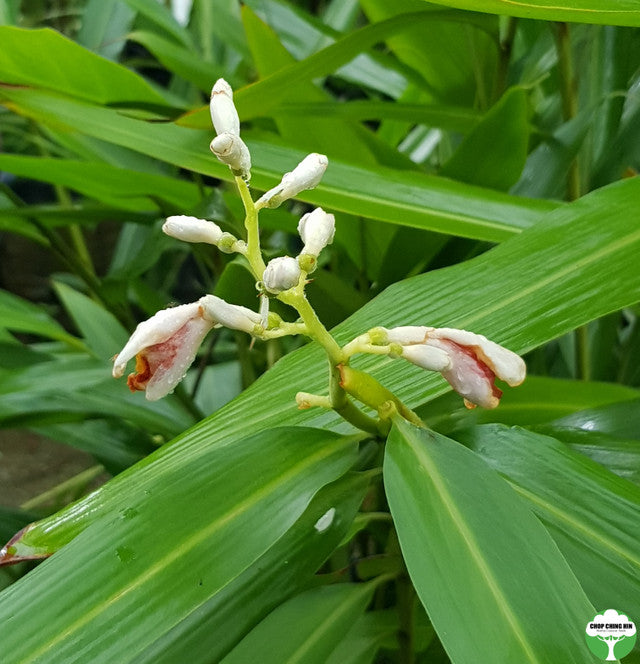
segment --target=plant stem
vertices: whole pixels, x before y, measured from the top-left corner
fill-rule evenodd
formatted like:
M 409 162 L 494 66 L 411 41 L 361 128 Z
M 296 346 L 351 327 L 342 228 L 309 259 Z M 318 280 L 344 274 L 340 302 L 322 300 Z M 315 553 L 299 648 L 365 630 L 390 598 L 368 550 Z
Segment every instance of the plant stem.
M 573 63 L 569 25 L 565 23 L 558 23 L 556 37 L 563 119 L 566 122 L 577 116 L 578 106 L 575 73 Z M 588 380 L 590 373 L 590 368 L 588 334 L 587 328 L 583 326 L 575 331 L 574 335 L 575 347 L 575 360 L 576 376 L 583 380 Z M 581 195 L 580 164 L 577 155 L 570 165 L 567 180 L 567 197 L 569 201 L 577 200 Z
M 246 215 L 245 220 L 245 226 L 247 233 L 247 252 L 246 257 L 257 280 L 261 280 L 266 266 L 262 257 L 259 234 L 258 215 L 255 205 L 252 199 L 246 182 L 240 177 L 235 176 L 235 181 L 244 206 Z
M 500 41 L 499 48 L 499 55 L 494 96 L 494 101 L 497 101 L 503 94 L 507 86 L 508 69 L 511 58 L 513 43 L 515 39 L 518 19 L 514 17 L 507 17 L 504 33 Z
M 415 655 L 414 650 L 414 631 L 413 627 L 414 621 L 415 595 L 415 591 L 407 572 L 406 571 L 397 578 L 396 583 L 397 608 L 399 620 L 398 640 L 399 646 L 399 662 L 402 664 L 413 664 Z
M 556 43 L 562 105 L 562 113 L 565 123 L 576 116 L 578 107 L 575 76 L 574 72 L 569 25 L 561 22 L 557 24 Z M 567 197 L 569 201 L 578 199 L 581 194 L 579 163 L 577 156 L 571 163 L 568 175 L 567 192 Z

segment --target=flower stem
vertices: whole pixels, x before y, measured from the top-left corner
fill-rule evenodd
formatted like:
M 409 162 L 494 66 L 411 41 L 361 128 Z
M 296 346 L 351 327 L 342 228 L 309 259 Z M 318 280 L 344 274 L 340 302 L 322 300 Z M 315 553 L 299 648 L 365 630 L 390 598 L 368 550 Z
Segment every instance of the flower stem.
M 244 206 L 246 215 L 245 220 L 245 226 L 247 234 L 247 246 L 246 257 L 257 280 L 261 280 L 266 266 L 262 257 L 259 234 L 258 217 L 258 212 L 252 199 L 246 182 L 240 177 L 236 176 L 235 181 Z

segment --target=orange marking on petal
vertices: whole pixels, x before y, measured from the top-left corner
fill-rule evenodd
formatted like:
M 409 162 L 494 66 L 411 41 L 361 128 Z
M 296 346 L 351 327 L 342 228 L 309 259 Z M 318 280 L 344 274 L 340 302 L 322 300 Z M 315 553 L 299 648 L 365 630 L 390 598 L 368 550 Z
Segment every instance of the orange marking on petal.
M 151 368 L 148 360 L 145 355 L 139 354 L 136 357 L 136 363 L 135 372 L 130 374 L 127 379 L 127 385 L 132 392 L 145 390 L 146 386 L 152 375 Z

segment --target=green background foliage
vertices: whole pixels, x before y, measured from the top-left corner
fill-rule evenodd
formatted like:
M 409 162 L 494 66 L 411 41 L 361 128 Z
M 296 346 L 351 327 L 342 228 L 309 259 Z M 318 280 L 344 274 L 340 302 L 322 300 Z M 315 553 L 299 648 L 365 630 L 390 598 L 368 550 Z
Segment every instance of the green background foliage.
M 4 662 L 331 662 L 466 663 L 591 661 L 583 629 L 596 612 L 613 607 L 640 622 L 640 391 L 638 178 L 640 10 L 635 1 L 529 2 L 335 0 L 319 3 L 278 0 L 194 0 L 187 22 L 178 22 L 168 5 L 154 0 L 0 1 L 0 252 L 15 245 L 52 261 L 42 290 L 30 293 L 3 269 L 0 296 L 0 427 L 28 429 L 91 453 L 110 480 L 75 503 L 0 510 L 0 530 L 6 541 L 29 522 L 34 524 L 11 545 L 16 557 L 49 559 L 0 570 L 0 660 Z M 337 233 L 308 289 L 309 299 L 341 345 L 374 326 L 429 325 L 474 330 L 526 356 L 530 377 L 493 411 L 467 410 L 442 379 L 397 359 L 367 356 L 353 361 L 419 413 L 430 430 L 396 420 L 387 443 L 356 432 L 332 412 L 296 409 L 296 391 L 326 392 L 326 362 L 320 349 L 295 338 L 255 343 L 227 331 L 214 331 L 182 385 L 161 402 L 149 402 L 110 377 L 110 362 L 137 323 L 172 302 L 190 302 L 208 292 L 256 309 L 256 290 L 243 261 L 200 245 L 185 246 L 161 234 L 162 219 L 171 214 L 198 214 L 241 236 L 243 213 L 229 170 L 209 154 L 208 90 L 221 75 L 231 83 L 253 162 L 253 196 L 272 186 L 309 151 L 327 153 L 330 165 L 320 185 L 277 210 L 261 212 L 262 241 L 269 257 L 299 252 L 296 223 L 311 203 L 336 213 Z M 640 662 L 637 649 L 624 662 Z

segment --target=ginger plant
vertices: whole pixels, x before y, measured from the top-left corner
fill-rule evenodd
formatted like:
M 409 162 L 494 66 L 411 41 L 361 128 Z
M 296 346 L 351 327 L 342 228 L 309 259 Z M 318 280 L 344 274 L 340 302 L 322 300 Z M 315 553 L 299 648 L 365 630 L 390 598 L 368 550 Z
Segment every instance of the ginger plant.
M 326 353 L 329 366 L 328 390 L 326 396 L 299 391 L 295 397 L 299 408 L 323 407 L 332 409 L 356 427 L 370 433 L 384 435 L 388 430 L 390 416 L 396 413 L 417 424 L 421 424 L 419 418 L 371 376 L 348 365 L 357 353 L 384 355 L 405 360 L 430 371 L 438 371 L 465 400 L 467 407 L 496 408 L 502 394 L 494 382 L 496 377 L 515 387 L 525 379 L 525 363 L 518 355 L 478 334 L 463 330 L 422 326 L 375 327 L 341 347 L 318 317 L 305 294 L 309 276 L 316 269 L 321 251 L 334 240 L 335 217 L 319 207 L 304 215 L 297 226 L 304 247 L 297 257 L 282 256 L 265 263 L 260 244 L 259 215 L 262 210 L 275 208 L 304 191 L 318 185 L 328 165 L 327 156 L 310 153 L 273 188 L 254 201 L 250 192 L 251 154 L 240 136 L 240 122 L 233 100 L 232 88 L 221 78 L 213 86 L 210 104 L 212 122 L 217 135 L 210 143 L 211 152 L 231 169 L 245 212 L 246 240 L 237 238 L 210 221 L 182 215 L 169 217 L 163 226 L 164 233 L 182 241 L 212 244 L 223 252 L 240 254 L 247 260 L 260 295 L 260 310 L 256 312 L 209 294 L 192 303 L 165 309 L 140 324 L 114 362 L 113 375 L 121 378 L 130 359 L 136 358 L 135 371 L 127 377 L 131 391 L 144 390 L 148 400 L 156 400 L 171 392 L 184 376 L 210 329 L 223 326 L 242 331 L 262 340 L 301 334 L 319 343 Z M 297 312 L 298 319 L 290 323 L 269 310 L 269 300 L 276 298 Z M 353 398 L 377 412 L 377 418 L 368 415 L 354 403 Z

